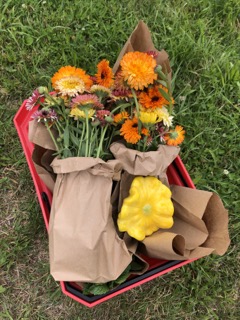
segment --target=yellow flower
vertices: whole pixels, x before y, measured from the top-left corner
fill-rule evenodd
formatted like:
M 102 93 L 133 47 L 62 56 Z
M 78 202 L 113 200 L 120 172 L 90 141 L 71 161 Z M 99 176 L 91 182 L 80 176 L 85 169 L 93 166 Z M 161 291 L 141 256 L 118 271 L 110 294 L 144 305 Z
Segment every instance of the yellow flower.
M 84 91 L 89 89 L 92 84 L 92 81 L 89 75 L 85 74 L 87 73 L 82 69 L 69 66 L 67 66 L 59 69 L 54 75 L 51 80 L 53 88 L 58 92 L 59 92 L 63 95 L 74 96 L 78 94 L 79 93 L 83 93 Z
M 82 110 L 81 110 L 78 108 L 73 108 L 72 110 L 71 108 L 70 114 L 72 117 L 73 115 L 75 119 L 81 118 L 84 119 L 86 118 L 86 115 L 88 119 L 92 117 L 93 117 L 93 116 L 95 112 L 95 110 L 93 109 L 86 109 L 86 112 Z
M 140 111 L 139 118 L 143 124 L 150 124 L 148 125 L 154 124 L 160 121 L 158 117 L 158 114 L 154 112 L 146 112 Z
M 156 66 L 156 60 L 151 56 L 146 53 L 136 51 L 134 52 L 129 52 L 124 55 L 120 63 L 121 69 L 121 75 L 130 87 L 136 90 L 142 90 L 150 84 L 152 84 L 157 78 L 157 74 L 153 71 Z
M 145 237 L 150 235 L 160 228 L 171 228 L 173 224 L 173 218 L 174 208 L 171 199 L 171 192 L 169 188 L 165 186 L 162 182 L 155 177 L 147 176 L 149 177 L 136 177 L 133 181 L 129 192 L 129 196 L 125 198 L 117 221 L 118 227 L 121 232 L 127 232 L 132 237 L 140 241 L 144 240 Z

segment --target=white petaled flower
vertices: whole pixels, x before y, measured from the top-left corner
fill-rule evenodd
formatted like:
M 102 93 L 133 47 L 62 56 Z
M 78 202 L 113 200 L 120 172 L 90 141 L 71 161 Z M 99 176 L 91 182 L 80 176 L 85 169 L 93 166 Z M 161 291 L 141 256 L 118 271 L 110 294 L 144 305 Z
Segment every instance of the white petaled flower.
M 166 107 L 161 107 L 163 108 L 158 108 L 154 110 L 157 114 L 159 118 L 159 120 L 163 121 L 163 124 L 168 127 L 172 126 L 173 120 L 173 116 L 170 116 L 168 111 Z
M 223 172 L 226 176 L 227 175 L 229 174 L 229 171 L 226 169 L 224 169 Z
M 83 80 L 78 77 L 70 76 L 66 77 L 64 77 L 56 82 L 55 89 L 60 92 L 64 95 L 68 95 L 73 97 L 79 93 L 83 93 L 85 90 L 85 84 Z

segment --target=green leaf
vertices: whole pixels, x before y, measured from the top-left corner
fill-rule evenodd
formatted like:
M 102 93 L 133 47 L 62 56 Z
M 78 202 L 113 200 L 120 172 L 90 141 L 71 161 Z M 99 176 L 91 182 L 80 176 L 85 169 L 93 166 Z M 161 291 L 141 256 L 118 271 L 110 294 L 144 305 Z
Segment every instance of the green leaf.
M 78 147 L 79 143 L 79 139 L 77 139 L 75 135 L 71 133 L 70 134 L 70 139 L 74 145 Z
M 131 264 L 131 271 L 141 271 L 143 269 L 143 265 L 137 262 L 138 261 L 133 261 Z
M 130 275 L 130 267 L 131 269 L 130 264 L 119 277 L 114 281 L 116 284 L 120 284 L 127 280 L 127 279 Z
M 168 86 L 166 81 L 160 80 L 156 81 L 161 84 L 165 87 L 167 87 Z
M 65 149 L 66 148 L 70 147 L 69 146 L 69 128 L 67 125 L 66 128 L 65 127 L 63 136 L 64 142 Z
M 159 91 L 165 99 L 169 102 L 171 102 L 171 98 L 168 93 L 161 88 L 159 88 Z
M 83 294 L 87 295 L 91 294 L 95 295 L 99 295 L 107 293 L 109 291 L 109 287 L 108 287 L 107 283 L 100 284 L 90 283 L 85 283 L 84 286 L 83 290 Z
M 34 40 L 30 35 L 27 35 L 25 39 L 26 41 L 26 45 L 30 46 L 30 44 L 31 46 Z
M 2 286 L 0 284 L 0 294 L 6 291 L 6 289 Z

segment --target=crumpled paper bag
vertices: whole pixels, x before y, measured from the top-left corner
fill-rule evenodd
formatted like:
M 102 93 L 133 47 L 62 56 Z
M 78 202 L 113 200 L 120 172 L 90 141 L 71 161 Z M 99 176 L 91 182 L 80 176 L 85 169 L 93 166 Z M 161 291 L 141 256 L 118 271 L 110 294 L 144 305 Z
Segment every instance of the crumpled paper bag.
M 227 250 L 230 243 L 228 228 L 228 213 L 218 195 L 212 192 L 188 188 L 175 185 L 171 187 L 172 195 L 172 199 L 174 206 L 174 223 L 173 227 L 167 230 L 160 229 L 156 232 L 144 239 L 139 247 L 139 251 L 153 258 L 172 260 L 179 260 L 196 259 L 214 253 L 222 256 Z
M 180 148 L 172 146 L 160 145 L 156 151 L 142 152 L 135 150 L 127 148 L 124 143 L 118 142 L 114 142 L 110 147 L 110 149 L 115 158 L 120 161 L 123 169 L 120 182 L 118 209 L 120 211 L 123 201 L 129 194 L 129 190 L 132 182 L 135 176 L 155 176 L 159 178 L 164 184 L 168 186 L 168 181 L 166 172 L 168 167 L 178 155 Z

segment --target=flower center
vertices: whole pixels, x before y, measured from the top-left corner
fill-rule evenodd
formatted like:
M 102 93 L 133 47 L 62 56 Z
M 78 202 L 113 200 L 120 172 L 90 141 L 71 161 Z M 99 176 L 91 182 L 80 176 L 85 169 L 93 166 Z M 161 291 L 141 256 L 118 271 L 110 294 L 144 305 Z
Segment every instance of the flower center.
M 77 94 L 78 92 L 82 93 L 85 89 L 85 85 L 83 80 L 78 77 L 72 76 L 67 77 L 63 78 L 56 82 L 56 89 L 58 90 L 64 94 Z
M 145 204 L 147 205 L 144 205 L 143 210 L 142 208 L 144 215 L 148 215 L 147 216 L 151 214 L 152 208 L 153 207 L 149 204 Z
M 175 132 L 171 132 L 170 135 L 171 139 L 176 139 L 178 136 L 178 132 L 174 131 Z
M 156 102 L 160 99 L 159 98 L 158 96 L 154 96 L 154 98 L 153 96 L 151 100 L 153 101 L 151 102 Z

